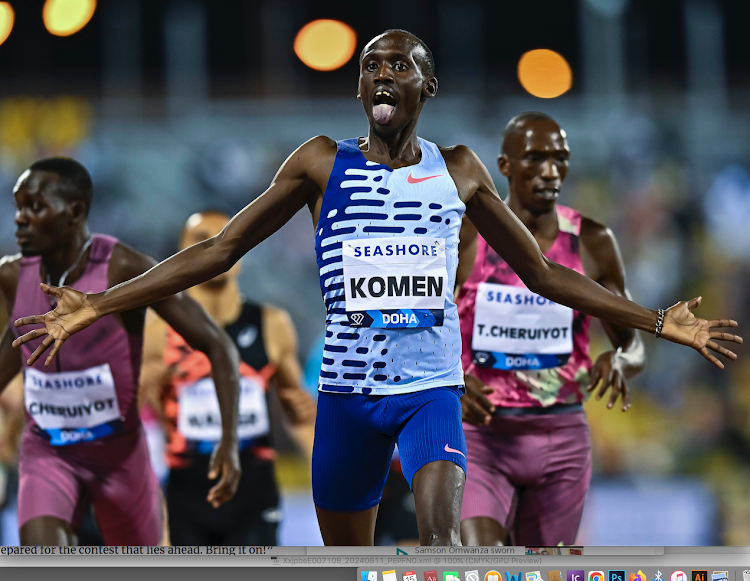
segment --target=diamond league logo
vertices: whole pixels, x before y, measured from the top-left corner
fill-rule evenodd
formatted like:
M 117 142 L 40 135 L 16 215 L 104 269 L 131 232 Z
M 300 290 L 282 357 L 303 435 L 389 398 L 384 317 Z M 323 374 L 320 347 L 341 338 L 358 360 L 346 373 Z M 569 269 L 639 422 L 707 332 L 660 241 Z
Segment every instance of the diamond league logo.
M 489 353 L 485 352 L 476 352 L 475 354 L 475 358 L 479 364 L 483 364 L 487 362 L 488 361 L 490 356 Z
M 255 341 L 257 337 L 258 333 L 258 328 L 254 325 L 250 325 L 244 329 L 238 334 L 237 338 L 237 342 L 241 348 L 247 348 L 251 346 Z
M 362 323 L 364 319 L 364 315 L 361 313 L 352 313 L 350 316 L 353 325 L 356 326 L 360 326 Z

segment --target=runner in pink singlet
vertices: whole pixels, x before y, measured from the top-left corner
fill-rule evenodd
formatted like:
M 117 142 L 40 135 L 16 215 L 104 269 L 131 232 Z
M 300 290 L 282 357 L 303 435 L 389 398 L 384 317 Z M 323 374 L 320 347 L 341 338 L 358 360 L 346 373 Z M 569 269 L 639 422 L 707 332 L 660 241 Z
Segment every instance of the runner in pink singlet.
M 76 542 L 75 531 L 90 500 L 105 542 L 111 545 L 156 545 L 161 541 L 162 525 L 158 484 L 150 464 L 147 443 L 138 413 L 137 391 L 141 362 L 145 308 L 105 317 L 75 337 L 72 348 L 47 368 L 41 360 L 23 370 L 27 426 L 21 442 L 19 469 L 18 518 L 22 545 L 62 545 Z M 37 162 L 19 178 L 14 190 L 16 234 L 21 253 L 0 260 L 0 305 L 4 305 L 11 321 L 51 307 L 50 297 L 39 289 L 42 282 L 67 284 L 84 292 L 100 292 L 149 269 L 154 261 L 107 236 L 88 233 L 87 217 L 92 191 L 91 180 L 83 166 L 67 158 L 51 158 Z M 153 308 L 195 348 L 205 352 L 212 361 L 225 426 L 237 423 L 238 355 L 228 336 L 216 327 L 196 303 L 182 295 L 155 304 Z M 224 502 L 233 495 L 238 479 L 237 444 L 233 428 L 216 450 L 212 472 L 223 472 L 223 479 L 208 499 L 214 504 Z M 11 345 L 20 330 L 10 326 L 0 343 L 0 393 L 22 368 L 22 358 L 27 360 L 42 340 L 38 339 L 16 351 Z
M 468 454 L 467 479 L 461 518 L 462 540 L 468 545 L 503 545 L 509 538 L 516 545 L 556 546 L 574 544 L 592 471 L 589 433 L 582 402 L 602 379 L 597 398 L 611 388 L 610 408 L 621 394 L 623 412 L 630 406 L 630 396 L 624 381 L 641 370 L 644 362 L 643 344 L 635 331 L 602 322 L 616 350 L 601 354 L 593 368 L 589 355 L 589 316 L 550 301 L 528 290 L 519 277 L 468 223 L 463 226 L 459 283 L 463 281 L 457 303 L 460 316 L 467 394 L 461 398 Z M 547 259 L 588 276 L 617 295 L 629 296 L 625 287 L 623 267 L 612 231 L 570 208 L 556 204 L 568 167 L 569 150 L 564 131 L 547 115 L 527 112 L 512 119 L 504 130 L 500 170 L 509 179 L 509 206 L 534 236 Z

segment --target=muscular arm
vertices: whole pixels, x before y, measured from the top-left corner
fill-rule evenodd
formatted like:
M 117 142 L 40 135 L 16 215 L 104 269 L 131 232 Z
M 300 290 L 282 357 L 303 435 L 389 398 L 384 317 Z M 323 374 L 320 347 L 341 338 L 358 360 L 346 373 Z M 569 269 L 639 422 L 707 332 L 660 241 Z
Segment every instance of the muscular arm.
M 614 294 L 630 300 L 631 296 L 625 284 L 625 269 L 616 239 L 611 230 L 589 219 L 583 218 L 580 237 L 584 265 L 587 275 Z M 614 348 L 618 350 L 618 357 L 621 369 L 625 378 L 630 378 L 641 372 L 645 364 L 645 350 L 640 335 L 633 329 L 602 320 L 603 327 Z
M 43 321 L 46 329 L 31 331 L 18 339 L 15 346 L 47 334 L 42 343 L 29 359 L 30 365 L 54 342 L 54 346 L 44 362 L 49 365 L 69 336 L 87 327 L 104 315 L 131 310 L 155 303 L 181 291 L 211 279 L 229 269 L 247 252 L 279 229 L 301 208 L 307 204 L 316 220 L 324 191 L 334 163 L 337 147 L 336 142 L 320 135 L 302 145 L 284 163 L 266 192 L 236 215 L 219 234 L 178 253 L 131 280 L 119 284 L 101 293 L 88 295 L 66 287 L 60 288 L 42 284 L 42 290 L 58 299 L 57 307 L 46 315 L 25 317 L 15 322 L 16 327 Z
M 182 293 L 170 297 L 151 305 L 154 311 L 183 338 L 194 349 L 205 353 L 211 363 L 212 372 L 222 419 L 222 439 L 213 458 L 220 456 L 225 461 L 225 454 L 236 457 L 238 444 L 237 429 L 239 398 L 239 354 L 230 337 L 216 325 L 200 305 L 187 295 Z M 127 280 L 148 271 L 156 262 L 150 258 L 118 243 L 110 264 L 117 279 Z M 220 504 L 231 498 L 236 488 L 236 481 L 230 493 L 224 489 L 216 500 Z M 239 465 L 238 461 L 228 470 L 237 472 L 236 479 L 239 480 Z M 214 467 L 212 461 L 212 479 L 217 476 L 218 467 Z M 227 476 L 225 469 L 224 477 L 217 487 L 221 487 Z
M 297 335 L 291 319 L 286 311 L 273 307 L 265 307 L 263 311 L 264 340 L 268 350 L 269 358 L 277 367 L 272 379 L 285 416 L 287 430 L 297 446 L 307 460 L 311 462 L 314 433 L 315 413 L 315 404 L 312 398 L 301 386 L 302 371 L 297 354 Z
M 617 325 L 656 332 L 658 313 L 611 292 L 587 277 L 547 260 L 533 237 L 521 222 L 499 198 L 489 173 L 473 152 L 463 145 L 442 150 L 449 171 L 466 206 L 466 214 L 489 244 L 519 276 L 530 290 L 553 301 Z M 713 364 L 722 369 L 725 365 L 709 352 L 709 348 L 733 360 L 737 355 L 717 343 L 716 339 L 742 343 L 742 338 L 731 334 L 713 330 L 718 327 L 737 327 L 737 322 L 727 319 L 706 320 L 695 317 L 691 311 L 701 303 L 701 297 L 677 303 L 665 311 L 661 336 L 668 340 L 694 348 Z
M 91 304 L 99 317 L 110 313 L 123 311 L 154 303 L 176 293 L 211 279 L 229 269 L 245 254 L 279 229 L 303 207 L 313 202 L 314 194 L 323 190 L 332 166 L 336 151 L 336 143 L 326 137 L 316 137 L 302 145 L 284 162 L 267 191 L 238 213 L 218 235 L 184 250 L 163 261 L 140 276 L 98 294 L 90 296 Z
M 54 343 L 44 365 L 49 365 L 68 337 L 91 324 L 103 315 L 151 304 L 209 279 L 230 268 L 242 255 L 276 231 L 304 205 L 309 204 L 315 219 L 335 157 L 336 143 L 327 138 L 317 137 L 301 146 L 282 166 L 268 190 L 231 220 L 221 233 L 166 260 L 142 275 L 102 293 L 89 296 L 71 289 L 41 285 L 42 290 L 58 299 L 58 306 L 47 314 L 25 317 L 14 322 L 16 326 L 44 323 L 46 327 L 28 332 L 13 343 L 17 346 L 47 334 L 29 360 L 30 365 Z M 655 332 L 659 314 L 612 293 L 587 277 L 546 260 L 534 239 L 521 222 L 499 198 L 488 171 L 471 150 L 462 146 L 441 150 L 462 201 L 466 204 L 466 213 L 483 237 L 516 272 L 530 290 L 549 299 L 615 324 Z M 680 302 L 665 311 L 662 334 L 665 339 L 692 347 L 720 369 L 724 364 L 708 351 L 713 350 L 731 359 L 736 359 L 736 354 L 717 344 L 715 339 L 742 343 L 741 337 L 713 330 L 718 327 L 737 327 L 737 322 L 727 319 L 706 320 L 697 318 L 690 312 L 702 302 L 699 297 L 687 302 Z
M 588 314 L 620 325 L 642 329 L 654 332 L 656 326 L 657 314 L 607 290 L 589 278 L 546 259 L 536 241 L 523 224 L 499 197 L 489 172 L 472 151 L 462 145 L 452 149 L 447 161 L 450 172 L 466 202 L 466 214 L 482 236 L 519 276 L 530 290 L 549 299 Z

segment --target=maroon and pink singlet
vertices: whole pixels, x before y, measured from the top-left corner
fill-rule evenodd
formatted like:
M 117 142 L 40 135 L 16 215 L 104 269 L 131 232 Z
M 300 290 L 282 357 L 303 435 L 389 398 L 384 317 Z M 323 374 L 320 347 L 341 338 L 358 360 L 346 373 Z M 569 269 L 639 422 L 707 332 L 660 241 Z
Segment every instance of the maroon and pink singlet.
M 590 317 L 530 292 L 517 275 L 482 237 L 478 235 L 475 265 L 457 300 L 462 336 L 462 362 L 465 372 L 475 376 L 494 389 L 487 397 L 498 409 L 489 426 L 475 426 L 464 423 L 468 453 L 467 478 L 461 518 L 490 517 L 512 533 L 514 544 L 550 546 L 574 544 L 591 473 L 590 439 L 582 404 L 585 399 L 591 365 L 588 334 Z M 550 260 L 584 274 L 579 249 L 581 215 L 575 210 L 557 205 L 559 234 L 545 256 Z
M 18 508 L 19 527 L 37 517 L 52 516 L 79 527 L 87 499 L 92 502 L 102 535 L 108 545 L 157 545 L 161 537 L 161 510 L 157 482 L 151 466 L 146 440 L 138 414 L 137 396 L 142 354 L 142 337 L 127 333 L 115 316 L 105 316 L 86 329 L 72 336 L 49 367 L 44 366 L 45 356 L 24 370 L 25 400 L 27 426 L 22 439 L 19 468 L 20 474 Z M 49 311 L 54 300 L 40 290 L 41 257 L 23 257 L 21 262 L 15 303 L 11 320 Z M 98 293 L 108 288 L 108 266 L 117 240 L 111 237 L 94 234 L 85 271 L 71 287 L 86 293 Z M 22 346 L 25 361 L 43 339 L 37 339 Z M 17 336 L 30 330 L 11 327 Z

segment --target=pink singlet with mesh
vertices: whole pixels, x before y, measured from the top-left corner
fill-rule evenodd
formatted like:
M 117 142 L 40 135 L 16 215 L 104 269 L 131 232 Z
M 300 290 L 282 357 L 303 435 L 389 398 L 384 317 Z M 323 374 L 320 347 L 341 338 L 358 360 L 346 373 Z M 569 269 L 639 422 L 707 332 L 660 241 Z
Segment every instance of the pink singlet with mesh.
M 462 334 L 462 362 L 465 372 L 473 374 L 495 390 L 487 397 L 497 407 L 537 407 L 584 402 L 590 367 L 588 330 L 590 317 L 531 293 L 516 274 L 482 237 L 478 236 L 475 266 L 471 275 L 463 286 L 457 302 Z M 584 274 L 579 251 L 580 213 L 560 205 L 556 207 L 560 233 L 545 256 L 552 261 Z
M 462 364 L 466 372 L 476 376 L 494 390 L 487 398 L 499 409 L 489 426 L 476 426 L 465 423 L 468 463 L 461 518 L 465 520 L 481 517 L 496 520 L 518 545 L 552 546 L 575 543 L 591 472 L 590 436 L 581 403 L 585 398 L 591 364 L 588 352 L 589 317 L 530 292 L 515 273 L 483 238 L 479 237 L 475 266 L 457 301 L 463 344 Z M 550 260 L 584 274 L 579 252 L 581 214 L 559 204 L 556 208 L 559 228 L 558 236 L 545 256 Z
M 44 356 L 31 367 L 24 367 L 25 400 L 27 425 L 21 444 L 18 513 L 19 527 L 36 517 L 53 516 L 79 527 L 87 499 L 91 501 L 105 542 L 111 545 L 157 545 L 161 537 L 161 513 L 157 481 L 152 470 L 145 436 L 138 416 L 137 391 L 142 354 L 142 336 L 129 335 L 114 316 L 106 316 L 69 339 L 49 368 L 44 366 Z M 52 299 L 39 289 L 41 257 L 23 257 L 21 261 L 12 320 L 49 311 Z M 71 287 L 86 293 L 98 293 L 108 288 L 108 265 L 117 240 L 111 237 L 94 234 L 85 272 Z M 38 339 L 22 345 L 23 359 L 27 359 L 43 339 Z M 30 328 L 11 328 L 17 337 Z

